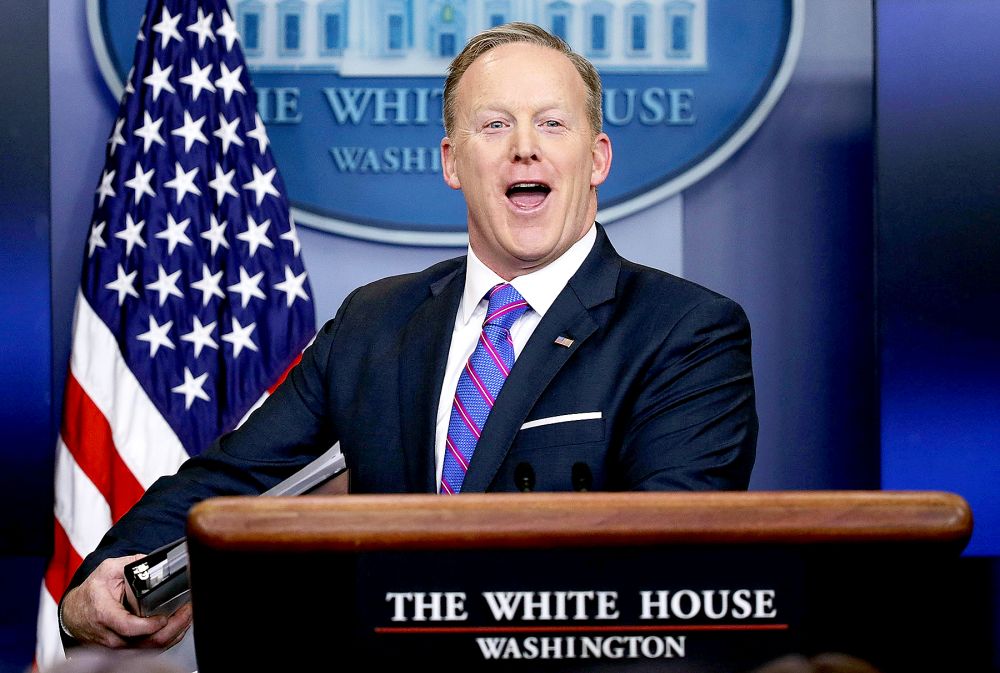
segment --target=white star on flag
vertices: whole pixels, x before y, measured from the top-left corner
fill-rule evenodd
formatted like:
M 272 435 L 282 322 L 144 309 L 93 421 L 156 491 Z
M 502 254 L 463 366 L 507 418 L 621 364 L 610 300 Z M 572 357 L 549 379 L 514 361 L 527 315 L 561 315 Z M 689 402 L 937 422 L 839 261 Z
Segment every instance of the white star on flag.
M 88 240 L 88 257 L 92 257 L 97 248 L 106 248 L 107 246 L 103 238 L 103 232 L 106 226 L 107 222 L 101 222 L 93 224 Z
M 271 223 L 269 219 L 258 224 L 252 216 L 248 215 L 247 229 L 237 235 L 237 239 L 247 242 L 249 246 L 249 253 L 251 258 L 255 256 L 258 248 L 262 246 L 273 249 L 274 245 L 267 235 L 267 231 Z
M 187 26 L 186 30 L 196 34 L 198 37 L 198 45 L 199 49 L 204 48 L 206 40 L 210 40 L 214 42 L 216 39 L 211 26 L 213 15 L 212 13 L 205 15 L 204 10 L 198 6 L 198 21 Z
M 175 162 L 175 177 L 171 180 L 164 183 L 165 187 L 172 189 L 176 191 L 176 201 L 179 205 L 186 195 L 190 193 L 200 196 L 202 193 L 198 187 L 193 183 L 198 171 L 197 167 L 185 172 L 182 166 L 179 162 Z
M 196 290 L 202 292 L 202 305 L 207 306 L 213 297 L 226 298 L 220 287 L 221 279 L 223 275 L 223 271 L 219 271 L 214 274 L 210 273 L 209 265 L 202 263 L 202 278 L 195 282 L 191 283 L 191 287 Z
M 117 277 L 112 281 L 103 286 L 107 289 L 117 292 L 118 296 L 118 305 L 121 306 L 126 296 L 139 297 L 138 293 L 134 287 L 134 281 L 138 271 L 133 271 L 126 274 L 121 264 L 117 264 Z
M 236 128 L 239 124 L 241 120 L 237 117 L 231 121 L 226 120 L 224 113 L 219 113 L 219 128 L 212 134 L 221 139 L 223 155 L 228 152 L 230 145 L 233 144 L 242 147 L 244 143 L 237 133 Z
M 264 274 L 263 270 L 251 277 L 248 273 L 245 268 L 241 266 L 239 271 L 241 280 L 237 283 L 226 287 L 226 290 L 241 295 L 241 307 L 246 308 L 251 298 L 266 299 L 266 297 L 259 286 Z
M 276 171 L 275 167 L 263 174 L 256 164 L 252 165 L 253 176 L 253 180 L 242 185 L 243 189 L 255 192 L 256 200 L 256 205 L 260 205 L 265 195 L 271 195 L 276 197 L 280 195 L 278 191 L 272 184 Z
M 161 346 L 168 348 L 172 350 L 176 347 L 166 334 L 172 328 L 173 322 L 168 321 L 162 325 L 159 325 L 153 315 L 149 315 L 149 327 L 148 331 L 137 336 L 138 340 L 147 342 L 150 346 L 150 358 L 154 357 Z
M 291 268 L 287 266 L 285 268 L 285 280 L 274 285 L 275 289 L 286 293 L 287 306 L 291 307 L 297 297 L 307 301 L 310 299 L 303 288 L 306 279 L 306 273 L 304 272 L 296 276 Z
M 222 340 L 228 343 L 232 344 L 234 350 L 233 357 L 238 357 L 244 348 L 255 352 L 259 349 L 252 340 L 250 335 L 256 327 L 256 323 L 250 323 L 245 327 L 241 325 L 237 318 L 232 317 L 232 331 L 222 335 Z
M 182 335 L 180 340 L 192 343 L 194 347 L 195 358 L 199 357 L 202 349 L 208 347 L 217 350 L 218 345 L 211 335 L 217 324 L 216 322 L 211 322 L 203 326 L 198 316 L 193 316 L 192 331 Z
M 243 69 L 242 65 L 230 71 L 225 62 L 221 62 L 220 67 L 222 74 L 214 83 L 217 87 L 223 91 L 225 101 L 227 104 L 235 91 L 245 95 L 246 91 L 239 79 Z
M 180 269 L 168 275 L 162 265 L 158 265 L 158 276 L 156 281 L 146 285 L 146 289 L 156 291 L 159 295 L 159 305 L 163 306 L 169 296 L 174 296 L 184 299 L 184 295 L 179 290 L 176 285 L 181 274 Z
M 216 30 L 216 34 L 225 38 L 227 50 L 232 50 L 233 44 L 240 39 L 235 22 L 227 11 L 222 10 L 222 26 Z
M 155 238 L 168 241 L 168 255 L 173 253 L 178 244 L 182 244 L 188 246 L 192 245 L 192 242 L 185 232 L 191 221 L 190 217 L 179 222 L 175 221 L 174 216 L 168 212 L 167 217 L 166 229 L 155 234 Z
M 114 197 L 117 195 L 111 185 L 115 176 L 115 170 L 103 171 L 100 184 L 96 192 L 99 198 L 99 206 L 102 206 L 106 197 Z
M 142 248 L 146 248 L 146 244 L 142 237 L 142 230 L 145 224 L 145 220 L 134 221 L 131 214 L 127 212 L 126 217 L 125 229 L 114 234 L 115 238 L 125 241 L 126 245 L 126 256 L 131 254 L 133 247 L 137 245 Z
M 109 152 L 112 157 L 116 150 L 117 146 L 122 146 L 126 144 L 122 132 L 124 126 L 125 120 L 124 118 L 118 118 L 111 136 L 108 141 L 109 146 L 110 144 Z
M 149 112 L 144 112 L 144 121 L 143 125 L 135 130 L 134 134 L 144 140 L 143 149 L 144 153 L 148 152 L 153 141 L 161 145 L 165 145 L 165 142 L 161 135 L 159 130 L 163 120 L 162 118 L 153 120 Z
M 223 170 L 221 165 L 216 162 L 216 169 L 215 176 L 208 184 L 216 193 L 216 200 L 217 204 L 221 204 L 227 195 L 235 197 L 239 194 L 231 184 L 237 170 L 233 169 L 227 172 Z
M 211 255 L 214 257 L 219 247 L 229 249 L 229 245 L 224 233 L 228 223 L 225 221 L 219 222 L 213 213 L 210 217 L 210 221 L 209 230 L 201 232 L 201 237 L 207 240 L 211 243 Z
M 153 100 L 156 101 L 163 89 L 171 93 L 176 93 L 168 78 L 173 70 L 173 64 L 164 69 L 154 59 L 152 73 L 141 80 L 153 88 Z
M 176 39 L 179 43 L 183 40 L 176 26 L 181 18 L 180 14 L 171 16 L 168 10 L 164 8 L 162 13 L 160 22 L 154 25 L 152 30 L 161 35 L 161 48 L 166 47 L 169 43 L 171 39 Z
M 129 71 L 126 77 L 125 86 L 125 93 L 130 95 L 136 93 L 133 85 L 134 73 L 134 65 Z
M 125 186 L 134 190 L 134 200 L 137 205 L 139 203 L 143 195 L 149 195 L 151 198 L 157 196 L 151 187 L 151 181 L 155 172 L 155 168 L 150 168 L 148 172 L 143 170 L 139 162 L 135 163 L 135 173 L 133 177 L 125 182 Z
M 191 73 L 180 78 L 179 81 L 192 88 L 192 100 L 197 100 L 202 91 L 215 92 L 216 90 L 210 79 L 213 67 L 211 63 L 203 67 L 205 68 L 200 67 L 196 59 L 192 56 L 191 61 Z
M 256 140 L 258 144 L 258 150 L 262 155 L 266 150 L 269 143 L 269 139 L 267 135 L 266 129 L 260 115 L 255 113 L 255 127 L 245 135 Z
M 171 388 L 171 392 L 185 395 L 185 409 L 190 409 L 194 399 L 198 399 L 210 402 L 210 398 L 203 388 L 208 375 L 207 371 L 195 378 L 188 367 L 184 367 L 184 383 Z
M 181 126 L 171 131 L 171 135 L 183 137 L 185 141 L 184 146 L 185 152 L 190 152 L 191 148 L 196 141 L 206 145 L 208 144 L 208 140 L 201 129 L 206 119 L 204 115 L 197 120 L 193 120 L 190 112 L 184 110 L 184 124 Z
M 288 241 L 292 244 L 293 254 L 297 257 L 299 256 L 301 248 L 301 244 L 297 234 L 296 224 L 290 219 L 289 223 L 290 227 L 289 231 L 284 233 L 279 236 L 280 239 Z

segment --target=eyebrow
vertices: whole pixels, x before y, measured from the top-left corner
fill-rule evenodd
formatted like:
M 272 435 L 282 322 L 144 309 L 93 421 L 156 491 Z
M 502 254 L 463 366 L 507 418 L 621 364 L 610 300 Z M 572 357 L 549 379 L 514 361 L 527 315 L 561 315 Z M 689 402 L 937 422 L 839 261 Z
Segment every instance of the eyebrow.
M 474 116 L 486 115 L 494 113 L 507 114 L 511 114 L 511 106 L 490 104 L 471 110 Z M 556 103 L 547 103 L 540 106 L 532 114 L 536 116 L 545 114 L 549 112 L 558 111 L 562 113 L 569 114 L 569 108 L 563 105 Z

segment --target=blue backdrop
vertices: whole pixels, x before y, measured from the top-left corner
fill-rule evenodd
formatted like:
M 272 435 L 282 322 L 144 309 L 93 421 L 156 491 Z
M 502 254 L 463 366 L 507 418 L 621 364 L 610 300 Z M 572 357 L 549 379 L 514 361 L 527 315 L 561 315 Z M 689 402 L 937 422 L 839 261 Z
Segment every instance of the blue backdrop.
M 1000 312 L 1000 51 L 995 46 L 1000 4 L 987 0 L 946 1 L 882 0 L 879 6 L 878 113 L 878 273 L 881 403 L 882 484 L 886 489 L 941 489 L 962 492 L 973 508 L 976 529 L 968 553 L 1000 555 Z
M 992 0 L 880 0 L 877 6 L 879 57 L 873 55 L 873 13 L 868 0 L 807 3 L 805 34 L 799 64 L 786 92 L 757 134 L 721 168 L 679 196 L 614 224 L 608 233 L 624 255 L 682 274 L 741 301 L 752 322 L 761 432 L 754 489 L 849 488 L 941 488 L 963 493 L 973 505 L 978 526 L 969 552 L 992 557 L 969 562 L 969 595 L 979 603 L 975 633 L 995 633 L 1000 525 L 994 484 L 998 470 L 998 282 L 1000 190 L 1000 58 L 995 47 L 1000 4 Z M 0 7 L 0 79 L 4 84 L 0 194 L 0 259 L 6 283 L 0 287 L 4 419 L 9 438 L 0 447 L 3 523 L 0 532 L 0 574 L 6 607 L 0 613 L 0 671 L 19 671 L 30 661 L 39 581 L 51 538 L 52 456 L 68 349 L 71 312 L 105 142 L 116 105 L 101 79 L 87 38 L 84 0 L 7 4 Z M 349 289 L 374 277 L 421 267 L 456 251 L 405 248 L 355 241 L 303 230 L 302 241 L 321 319 L 331 314 Z M 667 236 L 661 224 L 680 213 L 684 223 L 677 238 Z M 877 111 L 878 167 L 873 163 Z M 872 73 L 877 64 L 877 99 Z

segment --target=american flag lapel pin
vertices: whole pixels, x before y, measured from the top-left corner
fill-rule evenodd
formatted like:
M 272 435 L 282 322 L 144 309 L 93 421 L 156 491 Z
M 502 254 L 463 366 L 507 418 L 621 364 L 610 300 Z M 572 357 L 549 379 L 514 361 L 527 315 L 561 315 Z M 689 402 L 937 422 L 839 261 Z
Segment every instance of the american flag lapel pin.
M 573 344 L 574 340 L 565 336 L 558 336 L 554 341 L 555 344 L 566 348 L 570 348 Z

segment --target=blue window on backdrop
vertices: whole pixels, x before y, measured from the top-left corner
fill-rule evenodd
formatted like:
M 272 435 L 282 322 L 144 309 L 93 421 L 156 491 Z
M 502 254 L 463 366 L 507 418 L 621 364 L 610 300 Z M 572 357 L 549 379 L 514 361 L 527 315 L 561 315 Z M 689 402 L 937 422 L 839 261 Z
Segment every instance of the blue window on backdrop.
M 456 53 L 456 41 L 454 33 L 443 33 L 440 35 L 439 46 L 439 56 L 444 57 L 453 57 Z
M 689 51 L 689 19 L 685 16 L 673 16 L 671 20 L 671 47 L 672 51 L 681 53 Z
M 326 15 L 324 20 L 325 38 L 325 49 L 329 51 L 334 51 L 342 48 L 340 36 L 341 34 L 341 15 L 332 13 Z
M 567 40 L 567 17 L 563 14 L 556 14 L 552 16 L 552 34 L 564 40 Z
M 597 14 L 591 17 L 591 50 L 595 52 L 602 52 L 606 50 L 606 16 Z
M 246 13 L 243 18 L 243 32 L 242 36 L 244 49 L 251 51 L 255 51 L 260 49 L 260 15 L 256 13 Z
M 302 30 L 302 20 L 305 4 L 300 0 L 284 0 L 278 4 L 279 26 L 278 38 L 279 52 L 282 56 L 298 56 L 302 54 L 303 41 Z
M 287 14 L 284 19 L 284 49 L 287 51 L 298 51 L 301 45 L 300 26 L 301 17 L 297 14 Z
M 403 16 L 399 14 L 392 14 L 388 16 L 388 49 L 391 51 L 398 51 L 402 50 L 403 46 L 404 27 Z
M 320 54 L 326 56 L 340 56 L 347 45 L 347 8 L 345 0 L 323 0 L 316 8 L 316 15 L 318 19 L 317 34 Z M 305 27 L 308 28 L 308 21 Z
M 609 33 L 614 23 L 613 17 L 615 9 L 611 3 L 606 0 L 590 0 L 584 5 L 585 20 L 584 27 L 585 31 L 584 40 L 587 55 L 593 57 L 608 57 L 613 35 Z
M 511 6 L 509 0 L 488 0 L 484 3 L 483 13 L 488 19 L 488 23 L 490 27 L 495 27 L 507 23 L 510 19 Z
M 631 50 L 637 52 L 641 52 L 646 50 L 646 17 L 641 14 L 634 14 L 631 19 Z
M 236 5 L 236 17 L 241 39 L 243 50 L 248 56 L 260 56 L 263 50 L 263 32 L 266 26 L 265 6 L 258 0 L 243 0 L 237 3 L 229 3 Z

